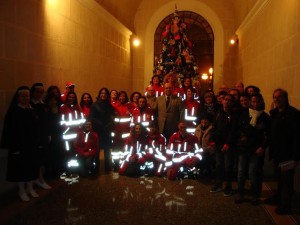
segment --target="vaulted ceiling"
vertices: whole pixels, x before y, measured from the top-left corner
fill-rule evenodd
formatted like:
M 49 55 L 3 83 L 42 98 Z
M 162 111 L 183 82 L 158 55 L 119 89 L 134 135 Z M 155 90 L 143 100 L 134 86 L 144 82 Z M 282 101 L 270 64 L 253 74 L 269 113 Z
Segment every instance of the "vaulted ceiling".
M 123 1 L 117 0 L 95 0 L 95 1 L 120 21 L 127 27 L 134 32 L 134 21 L 136 13 L 140 5 L 144 1 L 150 1 L 148 0 L 121 0 Z M 235 15 L 235 19 L 239 25 L 254 5 L 258 0 L 216 0 L 219 4 L 222 2 L 228 5 L 232 10 L 232 14 Z M 205 3 L 209 0 L 198 0 L 201 2 Z M 166 1 L 161 1 L 164 2 Z

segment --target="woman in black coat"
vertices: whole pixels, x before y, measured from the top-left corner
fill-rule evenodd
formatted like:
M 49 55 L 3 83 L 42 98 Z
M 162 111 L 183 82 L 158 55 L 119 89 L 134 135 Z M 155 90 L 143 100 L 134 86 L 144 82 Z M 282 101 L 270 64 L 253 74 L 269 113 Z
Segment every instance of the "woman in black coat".
M 93 129 L 97 132 L 99 139 L 99 147 L 104 150 L 105 166 L 105 172 L 107 173 L 111 171 L 111 155 L 112 139 L 111 134 L 113 126 L 114 116 L 114 109 L 109 100 L 109 92 L 107 88 L 101 88 L 98 94 L 97 101 L 92 104 L 90 111 L 89 119 L 92 123 Z

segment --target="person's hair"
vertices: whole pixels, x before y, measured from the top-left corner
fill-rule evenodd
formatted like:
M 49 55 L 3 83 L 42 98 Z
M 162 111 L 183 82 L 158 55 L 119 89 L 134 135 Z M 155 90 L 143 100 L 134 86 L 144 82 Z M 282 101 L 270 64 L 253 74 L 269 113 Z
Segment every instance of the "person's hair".
M 250 101 L 250 95 L 247 93 L 243 92 L 240 96 L 240 98 L 243 97 L 245 97 L 249 99 Z
M 253 89 L 255 93 L 260 93 L 260 88 L 256 86 L 252 85 L 250 85 L 245 88 L 245 93 L 248 93 L 248 89 L 252 88 Z
M 223 95 L 225 96 L 227 93 L 227 91 L 219 91 L 218 96 Z
M 224 99 L 227 95 L 228 96 L 230 97 L 232 102 L 236 101 L 235 100 L 234 96 L 231 94 L 228 93 L 224 95 Z
M 138 93 L 139 97 L 143 95 L 140 93 L 141 92 L 135 91 L 130 95 L 130 101 L 133 102 L 133 98 L 136 93 L 137 95 Z
M 287 91 L 280 88 L 278 88 L 273 91 L 273 95 L 271 96 L 274 96 L 275 92 L 279 92 L 278 91 L 282 93 L 282 95 L 286 100 L 288 106 L 289 104 L 288 92 Z
M 100 95 L 103 90 L 106 92 L 107 96 L 107 101 L 109 101 L 109 90 L 108 89 L 104 87 L 105 88 L 101 88 L 99 91 L 96 99 L 99 100 L 100 100 Z
M 56 89 L 59 95 L 58 97 L 60 98 L 61 94 L 61 92 L 59 88 L 57 87 L 59 86 L 53 85 L 52 85 L 48 87 L 47 91 L 47 95 L 53 95 L 52 91 L 53 93 L 53 89 L 54 91 Z
M 259 93 L 253 93 L 255 94 L 251 95 L 250 100 L 254 97 L 259 98 L 261 101 L 261 105 L 262 105 L 260 110 L 265 110 L 265 104 L 263 96 Z M 250 102 L 250 109 L 252 107 Z
M 82 94 L 80 101 L 80 105 L 83 109 L 84 105 L 84 96 L 87 95 L 88 95 L 91 101 L 90 100 L 90 105 L 92 105 L 93 101 L 91 94 L 90 94 L 86 92 Z

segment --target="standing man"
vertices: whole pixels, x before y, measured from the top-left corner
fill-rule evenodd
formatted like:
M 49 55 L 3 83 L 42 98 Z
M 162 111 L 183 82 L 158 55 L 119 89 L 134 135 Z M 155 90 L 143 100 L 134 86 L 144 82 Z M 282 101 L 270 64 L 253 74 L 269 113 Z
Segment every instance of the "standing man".
M 146 96 L 145 94 L 147 101 L 148 105 L 153 109 L 154 109 L 156 101 L 156 99 L 157 99 L 155 94 L 154 87 L 151 85 L 147 87 Z
M 300 111 L 289 105 L 288 94 L 284 89 L 276 89 L 273 93 L 273 100 L 275 108 L 270 111 L 271 119 L 270 144 L 270 159 L 273 159 L 277 181 L 277 191 L 275 195 L 265 200 L 265 203 L 278 205 L 275 211 L 278 214 L 289 214 L 292 212 L 291 208 L 292 198 L 294 191 L 294 182 L 295 168 L 300 159 L 299 143 L 300 131 L 299 133 L 300 121 Z
M 166 139 L 168 141 L 170 137 L 173 133 L 177 131 L 177 126 L 178 122 L 184 118 L 184 109 L 182 105 L 182 101 L 180 97 L 174 96 L 172 94 L 173 89 L 172 88 L 172 84 L 170 83 L 165 83 L 164 85 L 165 95 L 163 96 L 159 96 L 157 99 L 154 109 L 158 118 L 159 129 L 160 133 L 162 133 Z

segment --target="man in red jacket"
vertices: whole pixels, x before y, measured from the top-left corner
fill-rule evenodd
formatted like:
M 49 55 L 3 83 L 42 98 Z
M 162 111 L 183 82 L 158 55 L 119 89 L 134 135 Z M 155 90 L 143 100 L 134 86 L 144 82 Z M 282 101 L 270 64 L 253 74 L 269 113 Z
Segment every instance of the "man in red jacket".
M 186 131 L 187 126 L 185 121 L 180 121 L 178 124 L 178 131 L 171 136 L 168 145 L 166 155 L 167 160 L 166 162 L 167 172 L 167 176 L 170 180 L 174 180 L 179 175 L 179 171 L 183 172 L 183 170 L 187 170 L 189 172 L 193 172 L 193 171 L 199 162 L 202 158 L 201 154 L 202 150 L 197 146 L 198 140 L 195 135 L 191 134 Z

